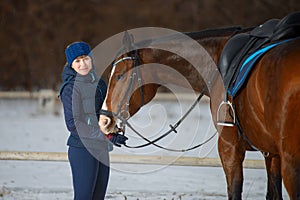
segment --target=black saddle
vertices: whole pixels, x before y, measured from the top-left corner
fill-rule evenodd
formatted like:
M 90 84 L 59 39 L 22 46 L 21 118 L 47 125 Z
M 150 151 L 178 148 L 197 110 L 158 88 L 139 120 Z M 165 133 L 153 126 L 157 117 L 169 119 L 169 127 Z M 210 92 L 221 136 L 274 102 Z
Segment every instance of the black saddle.
M 271 38 L 272 41 L 276 41 L 284 39 L 291 38 L 299 36 L 300 30 L 300 12 L 294 12 L 296 13 L 292 13 L 283 18 L 276 26 L 274 30 L 274 32 Z
M 281 40 L 295 37 L 300 36 L 300 12 L 295 12 L 297 13 L 292 13 L 280 20 L 278 19 L 272 19 L 267 21 L 263 24 L 255 28 L 251 31 L 246 33 L 242 33 L 234 35 L 226 44 L 223 49 L 220 59 L 219 67 L 220 71 L 226 91 L 228 91 L 233 85 L 235 81 L 238 74 L 237 72 L 239 68 L 245 59 L 251 54 L 261 48 L 265 45 L 273 43 Z

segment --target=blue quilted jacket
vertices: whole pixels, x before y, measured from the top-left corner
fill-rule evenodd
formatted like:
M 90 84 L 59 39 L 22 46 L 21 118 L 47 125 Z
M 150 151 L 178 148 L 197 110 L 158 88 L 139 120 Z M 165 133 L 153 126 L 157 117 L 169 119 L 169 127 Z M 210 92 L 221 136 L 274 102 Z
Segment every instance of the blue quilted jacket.
M 86 148 L 99 149 L 106 148 L 111 146 L 105 136 L 101 131 L 98 124 L 99 112 L 102 106 L 106 93 L 107 87 L 104 81 L 96 77 L 93 71 L 85 76 L 81 76 L 68 66 L 65 66 L 62 73 L 62 77 L 63 83 L 60 90 L 60 98 L 62 102 L 64 111 L 65 122 L 68 130 L 70 131 L 70 135 L 67 142 L 67 145 L 75 147 Z

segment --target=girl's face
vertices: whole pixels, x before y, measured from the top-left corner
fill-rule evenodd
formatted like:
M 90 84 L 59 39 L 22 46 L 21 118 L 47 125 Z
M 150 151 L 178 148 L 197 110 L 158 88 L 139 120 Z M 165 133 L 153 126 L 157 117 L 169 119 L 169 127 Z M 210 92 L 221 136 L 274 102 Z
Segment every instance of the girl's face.
M 92 67 L 92 61 L 90 57 L 86 55 L 82 56 L 80 56 L 75 59 L 72 63 L 71 67 L 79 74 L 84 76 L 85 75 L 86 75 L 91 71 Z

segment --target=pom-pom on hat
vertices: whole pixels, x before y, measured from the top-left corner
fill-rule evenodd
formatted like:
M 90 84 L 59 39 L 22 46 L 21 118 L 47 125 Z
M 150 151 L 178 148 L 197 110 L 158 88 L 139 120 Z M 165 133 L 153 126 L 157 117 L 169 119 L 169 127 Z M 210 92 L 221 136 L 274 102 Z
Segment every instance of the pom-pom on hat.
M 78 57 L 84 55 L 88 55 L 92 58 L 90 45 L 85 42 L 75 42 L 71 44 L 66 47 L 65 52 L 67 63 L 68 66 L 71 67 L 73 61 Z

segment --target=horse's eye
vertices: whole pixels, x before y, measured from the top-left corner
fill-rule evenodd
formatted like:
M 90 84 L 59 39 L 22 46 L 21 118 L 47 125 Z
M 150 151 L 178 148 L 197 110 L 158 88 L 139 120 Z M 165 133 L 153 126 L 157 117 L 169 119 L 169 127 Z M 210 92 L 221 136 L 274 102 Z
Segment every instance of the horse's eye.
M 117 81 L 121 79 L 123 77 L 122 74 L 120 74 L 116 76 Z

